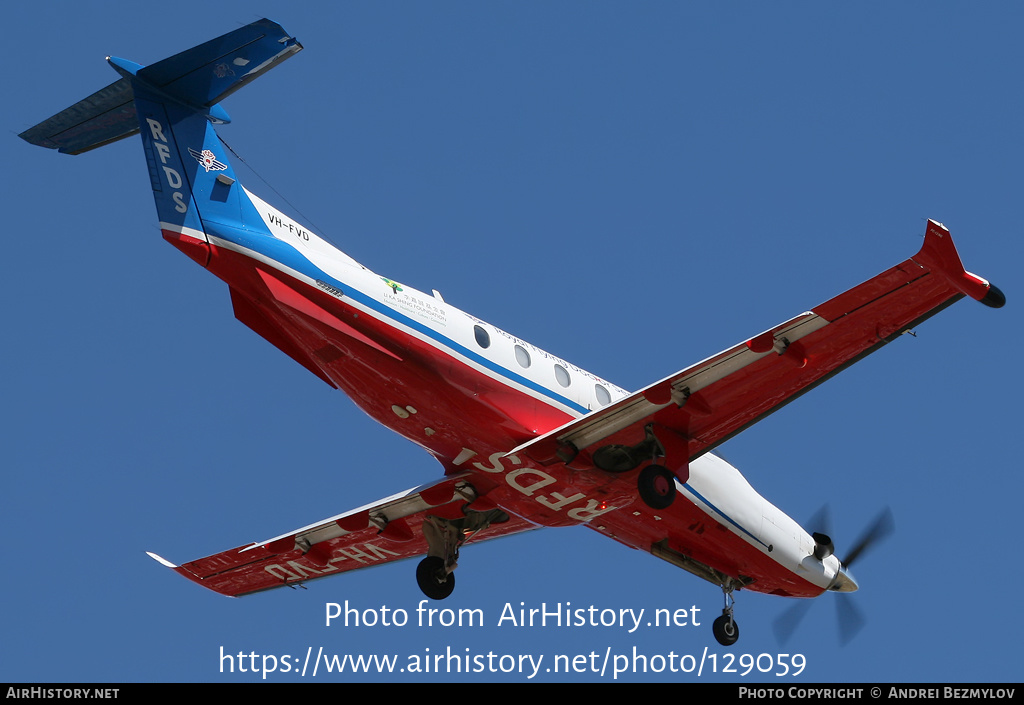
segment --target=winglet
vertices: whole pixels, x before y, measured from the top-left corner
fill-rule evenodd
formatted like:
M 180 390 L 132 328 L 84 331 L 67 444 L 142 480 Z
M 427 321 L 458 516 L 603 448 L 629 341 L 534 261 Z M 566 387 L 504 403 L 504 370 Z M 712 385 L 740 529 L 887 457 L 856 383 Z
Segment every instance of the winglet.
M 999 308 L 1006 304 L 1005 294 L 995 286 L 986 280 L 965 270 L 948 229 L 936 221 L 929 219 L 926 231 L 924 244 L 914 259 L 948 281 L 958 291 L 993 308 Z

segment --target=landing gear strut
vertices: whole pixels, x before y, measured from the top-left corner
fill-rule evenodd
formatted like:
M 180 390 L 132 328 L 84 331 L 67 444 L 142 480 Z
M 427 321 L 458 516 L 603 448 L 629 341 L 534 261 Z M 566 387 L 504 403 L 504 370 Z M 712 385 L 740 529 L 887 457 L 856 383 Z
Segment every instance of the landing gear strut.
M 435 600 L 443 600 L 453 592 L 455 585 L 454 571 L 457 567 L 460 547 L 476 533 L 495 523 L 509 521 L 509 516 L 499 509 L 480 511 L 464 509 L 465 516 L 458 519 L 448 519 L 432 515 L 427 516 L 421 527 L 428 546 L 428 554 L 418 565 L 416 571 L 416 580 L 421 591 L 429 598 Z
M 734 600 L 732 596 L 733 589 L 732 585 L 723 585 L 722 587 L 725 600 L 725 607 L 721 616 L 715 619 L 712 626 L 714 636 L 719 643 L 724 646 L 732 646 L 739 639 L 739 629 L 734 617 Z

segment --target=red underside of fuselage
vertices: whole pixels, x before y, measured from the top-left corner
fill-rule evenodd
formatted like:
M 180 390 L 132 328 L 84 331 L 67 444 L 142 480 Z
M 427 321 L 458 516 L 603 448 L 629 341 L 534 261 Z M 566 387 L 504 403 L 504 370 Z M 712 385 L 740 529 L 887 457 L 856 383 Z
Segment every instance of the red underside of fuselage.
M 752 578 L 749 590 L 800 597 L 818 596 L 822 589 L 797 576 L 682 495 L 666 510 L 653 510 L 637 497 L 636 470 L 622 474 L 570 469 L 560 463 L 538 466 L 526 457 L 503 457 L 508 450 L 571 419 L 568 414 L 484 374 L 459 359 L 332 296 L 239 253 L 164 230 L 164 238 L 230 285 L 237 318 L 326 382 L 346 393 L 359 407 L 377 421 L 425 448 L 440 461 L 448 474 L 469 472 L 476 492 L 511 515 L 543 527 L 571 526 L 581 523 L 632 548 L 649 551 L 656 543 L 734 577 Z M 283 303 L 267 286 L 269 275 L 341 323 L 345 330 Z M 406 537 L 394 537 L 394 550 L 401 550 Z M 387 532 L 375 540 L 389 546 Z M 466 457 L 468 450 L 474 454 L 455 466 L 456 459 Z M 299 565 L 315 557 L 296 557 Z

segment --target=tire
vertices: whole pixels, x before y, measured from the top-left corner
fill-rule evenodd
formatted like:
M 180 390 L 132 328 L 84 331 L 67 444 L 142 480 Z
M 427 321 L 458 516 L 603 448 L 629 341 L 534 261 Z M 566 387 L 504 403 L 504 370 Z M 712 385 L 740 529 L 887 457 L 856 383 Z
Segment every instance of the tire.
M 738 625 L 735 620 L 726 615 L 722 615 L 714 620 L 713 625 L 713 632 L 716 639 L 722 646 L 731 646 L 736 643 L 739 637 L 739 630 Z
M 428 556 L 418 564 L 416 572 L 416 580 L 421 591 L 429 598 L 436 600 L 442 600 L 448 597 L 453 592 L 455 585 L 455 577 L 453 573 L 445 575 L 443 558 Z M 441 580 L 440 576 L 445 576 Z
M 668 469 L 660 465 L 653 464 L 644 468 L 640 473 L 637 480 L 638 491 L 645 504 L 654 509 L 664 509 L 670 506 L 673 502 L 676 494 L 675 477 Z

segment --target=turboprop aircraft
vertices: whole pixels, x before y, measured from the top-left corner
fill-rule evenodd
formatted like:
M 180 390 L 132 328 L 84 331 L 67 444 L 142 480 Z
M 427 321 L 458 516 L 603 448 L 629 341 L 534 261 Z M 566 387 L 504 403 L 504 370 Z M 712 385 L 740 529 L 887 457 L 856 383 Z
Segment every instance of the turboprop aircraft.
M 582 525 L 630 547 L 648 552 L 720 587 L 725 607 L 712 626 L 717 641 L 730 646 L 738 637 L 732 593 L 740 589 L 805 598 L 859 588 L 848 568 L 885 529 L 882 521 L 840 561 L 829 535 L 809 532 L 758 494 L 735 468 L 712 452 L 723 442 L 965 296 L 999 308 L 1006 299 L 995 286 L 965 270 L 947 228 L 929 220 L 920 252 L 847 292 L 631 393 L 448 304 L 436 291 L 427 294 L 375 273 L 241 186 L 213 126 L 230 121 L 220 101 L 303 48 L 273 21 L 261 20 L 149 66 L 109 57 L 120 79 L 20 135 L 33 144 L 75 155 L 139 133 L 164 239 L 228 284 L 235 317 L 330 386 L 341 390 L 371 417 L 423 447 L 442 465 L 439 479 L 279 536 L 178 565 L 149 554 L 192 581 L 224 595 L 239 596 L 417 556 L 416 581 L 427 597 L 440 600 L 452 594 L 460 549 L 470 543 L 545 527 Z

